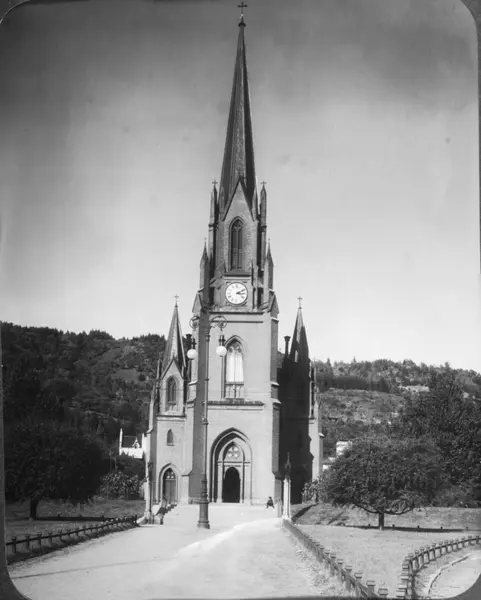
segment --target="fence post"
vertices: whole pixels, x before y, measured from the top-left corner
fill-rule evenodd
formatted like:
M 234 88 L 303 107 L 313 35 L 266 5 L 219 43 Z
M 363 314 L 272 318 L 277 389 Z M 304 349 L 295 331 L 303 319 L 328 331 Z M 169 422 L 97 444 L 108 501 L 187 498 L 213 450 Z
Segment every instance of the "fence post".
M 375 582 L 372 580 L 367 580 L 366 584 L 368 591 L 368 597 L 370 598 L 375 597 L 375 593 L 374 590 L 375 586 Z
M 15 536 L 11 538 L 11 545 L 13 554 L 16 554 L 17 552 L 17 537 Z
M 353 569 L 352 565 L 346 565 L 344 569 L 346 573 L 346 585 L 348 593 L 350 593 L 352 586 L 352 582 L 351 578 L 352 574 L 352 569 Z
M 410 579 L 411 579 L 408 571 L 403 571 L 400 578 L 400 586 L 404 589 L 409 592 L 410 585 Z
M 362 581 L 362 573 L 360 572 L 355 572 L 354 575 L 356 582 L 355 586 L 356 592 L 356 597 L 361 597 L 361 591 L 360 593 Z
M 407 596 L 407 589 L 402 586 L 398 586 L 395 597 L 397 599 L 405 599 Z
M 330 556 L 330 573 L 331 575 L 335 575 L 336 570 L 335 572 L 336 555 L 335 553 L 331 553 Z
M 25 538 L 25 542 L 26 550 L 29 551 L 30 549 L 30 534 L 26 534 Z

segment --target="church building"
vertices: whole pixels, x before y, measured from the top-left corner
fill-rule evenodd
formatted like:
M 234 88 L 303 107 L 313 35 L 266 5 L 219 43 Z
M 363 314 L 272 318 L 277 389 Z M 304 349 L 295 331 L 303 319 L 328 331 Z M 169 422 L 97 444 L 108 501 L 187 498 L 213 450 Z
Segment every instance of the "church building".
M 196 357 L 189 361 L 181 328 L 177 303 L 174 309 L 163 360 L 159 361 L 151 399 L 147 437 L 146 460 L 150 489 L 147 495 L 147 507 L 164 500 L 170 504 L 199 502 L 205 459 L 207 463 L 208 498 L 212 502 L 265 503 L 268 497 L 280 500 L 287 461 L 290 465 L 292 503 L 300 502 L 303 484 L 319 476 L 322 449 L 319 431 L 319 408 L 315 396 L 314 381 L 301 305 L 298 310 L 292 339 L 286 335 L 284 353 L 278 350 L 279 309 L 274 288 L 274 264 L 267 236 L 267 193 L 264 183 L 258 191 L 254 155 L 252 118 L 246 60 L 244 16 L 239 21 L 238 42 L 224 154 L 219 184 L 215 183 L 211 192 L 207 240 L 201 257 L 199 284 L 193 307 L 193 344 L 196 350 Z M 208 427 L 204 427 L 204 403 L 207 399 Z M 220 344 L 226 349 L 225 356 L 218 352 Z M 207 428 L 207 447 L 203 442 Z

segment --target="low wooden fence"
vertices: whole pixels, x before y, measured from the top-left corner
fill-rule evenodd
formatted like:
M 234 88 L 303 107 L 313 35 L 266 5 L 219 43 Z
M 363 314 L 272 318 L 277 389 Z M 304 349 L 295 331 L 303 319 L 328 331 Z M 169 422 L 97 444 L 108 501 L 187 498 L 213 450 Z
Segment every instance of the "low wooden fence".
M 137 516 L 114 518 L 105 521 L 97 525 L 87 525 L 74 529 L 51 531 L 32 535 L 27 533 L 23 538 L 13 537 L 6 543 L 7 559 L 8 563 L 27 558 L 33 555 L 54 550 L 61 546 L 73 544 L 89 539 L 96 538 L 111 532 L 123 530 L 137 526 Z
M 447 554 L 453 553 L 470 546 L 481 545 L 481 535 L 472 535 L 452 540 L 447 540 L 419 548 L 412 553 L 407 554 L 402 564 L 402 568 L 400 578 L 400 582 L 397 588 L 395 597 L 399 599 L 414 599 L 418 598 L 415 587 L 415 578 L 420 569 Z
M 331 552 L 300 529 L 290 521 L 283 519 L 282 524 L 284 528 L 300 541 L 307 550 L 314 554 L 317 561 L 327 569 L 329 570 L 331 576 L 336 576 L 345 586 L 349 595 L 358 598 L 388 598 L 388 588 L 380 588 L 375 592 L 375 583 L 372 579 L 362 583 L 363 575 L 361 572 L 352 573 L 353 567 L 350 565 L 345 565 L 343 560 L 337 558 L 335 553 Z

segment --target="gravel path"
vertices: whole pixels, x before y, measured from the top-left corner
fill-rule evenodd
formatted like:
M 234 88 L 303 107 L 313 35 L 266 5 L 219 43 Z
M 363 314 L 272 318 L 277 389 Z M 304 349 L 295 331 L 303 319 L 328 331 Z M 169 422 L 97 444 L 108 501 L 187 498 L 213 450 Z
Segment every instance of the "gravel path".
M 468 554 L 459 561 L 453 564 L 445 566 L 433 582 L 430 589 L 428 597 L 432 599 L 451 598 L 464 592 L 470 588 L 477 580 L 481 573 L 481 551 L 477 550 Z
M 144 526 L 133 530 L 115 533 L 42 557 L 11 566 L 10 572 L 16 586 L 33 600 L 82 600 L 86 599 L 151 600 L 165 598 L 240 598 L 332 595 L 334 590 L 328 577 L 317 577 L 305 557 L 272 513 L 253 508 L 226 510 L 214 508 L 211 512 L 212 530 L 199 530 L 195 527 L 197 514 L 195 507 L 180 507 L 168 515 L 164 526 Z

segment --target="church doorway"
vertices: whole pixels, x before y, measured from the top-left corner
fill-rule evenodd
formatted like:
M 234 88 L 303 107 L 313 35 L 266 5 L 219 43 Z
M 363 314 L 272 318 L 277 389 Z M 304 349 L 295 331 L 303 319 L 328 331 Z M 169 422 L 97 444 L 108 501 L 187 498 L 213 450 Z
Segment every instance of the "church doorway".
M 229 467 L 225 472 L 222 491 L 223 491 L 223 496 L 222 501 L 228 503 L 240 503 L 240 491 L 241 485 L 240 478 L 238 470 L 234 467 Z
M 176 476 L 172 469 L 168 468 L 165 472 L 163 476 L 162 487 L 163 491 L 162 495 L 162 499 L 166 501 L 168 505 L 169 504 L 177 504 L 177 483 Z
M 221 434 L 213 444 L 211 458 L 212 478 L 210 492 L 211 501 L 215 502 L 238 503 L 250 502 L 252 497 L 251 454 L 249 443 L 243 434 L 237 430 L 231 429 Z

